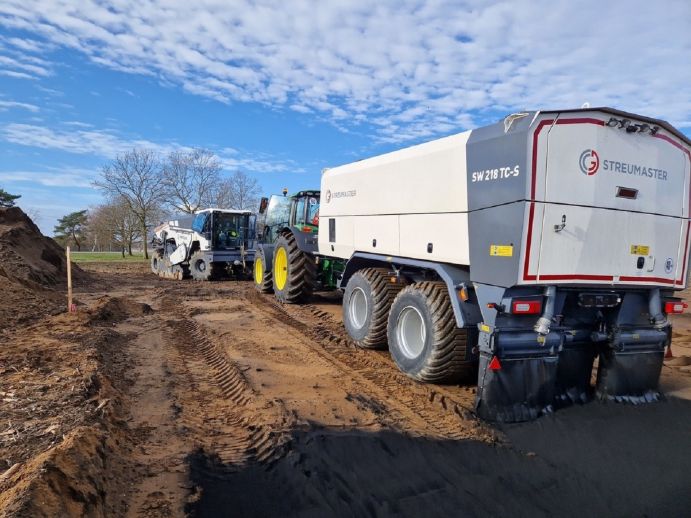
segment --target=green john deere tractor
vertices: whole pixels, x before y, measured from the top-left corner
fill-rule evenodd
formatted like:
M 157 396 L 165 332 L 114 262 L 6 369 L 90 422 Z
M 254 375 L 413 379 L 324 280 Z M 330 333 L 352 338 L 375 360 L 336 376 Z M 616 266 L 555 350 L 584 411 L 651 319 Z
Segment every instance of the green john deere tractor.
M 320 192 L 312 190 L 301 191 L 289 196 L 285 190 L 283 195 L 273 195 L 269 198 L 262 198 L 259 210 L 260 216 L 263 220 L 263 228 L 259 233 L 254 265 L 254 285 L 261 293 L 269 293 L 273 291 L 278 300 L 285 303 L 297 303 L 305 301 L 316 290 L 336 289 L 338 278 L 343 270 L 343 262 L 318 257 L 318 237 Z

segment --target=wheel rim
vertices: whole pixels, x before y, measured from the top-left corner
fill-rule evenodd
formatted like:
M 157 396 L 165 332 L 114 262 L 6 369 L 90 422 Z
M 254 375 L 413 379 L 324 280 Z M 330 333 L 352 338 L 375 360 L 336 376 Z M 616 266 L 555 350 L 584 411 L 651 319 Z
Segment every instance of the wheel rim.
M 203 259 L 199 259 L 196 263 L 196 268 L 198 272 L 203 273 L 206 271 L 206 263 Z
M 276 250 L 274 265 L 274 277 L 277 289 L 283 290 L 287 282 L 288 272 L 287 274 L 288 262 L 287 251 L 282 246 Z
M 154 270 L 158 270 L 158 260 L 157 258 L 153 258 L 152 265 Z
M 421 355 L 424 348 L 426 337 L 426 326 L 422 315 L 418 309 L 412 306 L 407 306 L 400 312 L 397 322 L 397 336 L 401 351 L 408 359 L 414 359 Z
M 368 303 L 367 298 L 364 292 L 361 288 L 357 287 L 352 292 L 349 301 L 349 306 L 348 310 L 351 323 L 358 329 L 362 329 L 365 325 L 368 313 Z
M 262 284 L 263 280 L 263 266 L 261 258 L 257 258 L 255 259 L 254 268 L 254 273 L 255 283 L 259 285 Z

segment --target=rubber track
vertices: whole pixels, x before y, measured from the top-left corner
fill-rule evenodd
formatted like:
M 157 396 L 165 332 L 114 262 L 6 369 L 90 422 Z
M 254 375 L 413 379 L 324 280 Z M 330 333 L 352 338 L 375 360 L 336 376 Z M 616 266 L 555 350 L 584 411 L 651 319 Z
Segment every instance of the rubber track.
M 358 346 L 369 349 L 381 348 L 387 344 L 387 328 L 389 311 L 394 299 L 404 286 L 402 284 L 390 282 L 390 271 L 384 268 L 367 268 L 358 272 L 367 280 L 371 287 L 372 295 L 374 306 L 371 323 L 370 330 L 366 338 L 357 342 Z
M 275 290 L 276 298 L 282 302 L 287 303 L 296 303 L 303 302 L 312 295 L 316 283 L 317 273 L 317 266 L 313 256 L 304 252 L 298 248 L 296 239 L 292 233 L 287 232 L 281 235 L 287 241 L 288 261 L 288 276 L 285 288 L 280 292 Z

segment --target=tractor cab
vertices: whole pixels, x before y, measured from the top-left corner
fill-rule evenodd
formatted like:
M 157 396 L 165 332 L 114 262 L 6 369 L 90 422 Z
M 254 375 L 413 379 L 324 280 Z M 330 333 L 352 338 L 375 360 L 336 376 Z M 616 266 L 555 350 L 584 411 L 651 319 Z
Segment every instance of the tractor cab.
M 285 191 L 283 195 L 273 195 L 269 198 L 262 198 L 260 205 L 259 212 L 263 219 L 264 228 L 260 235 L 262 243 L 274 243 L 283 230 L 290 230 L 295 236 L 304 236 L 303 244 L 312 245 L 316 252 L 317 237 L 319 218 L 319 205 L 320 195 L 319 191 L 301 191 L 289 196 Z

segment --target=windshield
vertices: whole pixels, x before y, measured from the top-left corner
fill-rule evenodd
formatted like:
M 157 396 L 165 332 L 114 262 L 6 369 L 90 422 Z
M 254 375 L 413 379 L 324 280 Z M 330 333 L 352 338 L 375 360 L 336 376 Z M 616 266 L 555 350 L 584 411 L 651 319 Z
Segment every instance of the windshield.
M 205 213 L 200 213 L 196 215 L 192 224 L 191 229 L 199 233 L 202 233 L 208 230 L 204 228 L 208 217 L 210 213 L 204 212 Z
M 318 226 L 319 222 L 319 209 L 320 205 L 319 202 L 319 198 L 314 197 L 310 197 L 308 201 L 307 214 L 307 224 Z
M 299 198 L 296 207 L 296 218 L 295 225 L 307 225 L 318 226 L 319 201 L 317 197 L 310 196 Z
M 272 195 L 268 206 L 265 224 L 272 227 L 277 226 L 288 226 L 290 213 L 291 198 L 284 196 Z
M 263 223 L 263 235 L 267 242 L 273 242 L 276 240 L 279 230 L 289 225 L 291 204 L 292 198 L 284 196 L 272 195 L 265 213 L 265 219 Z
M 213 221 L 215 246 L 217 248 L 236 248 L 242 245 L 248 237 L 249 229 L 249 215 L 245 214 L 239 214 L 215 212 Z

